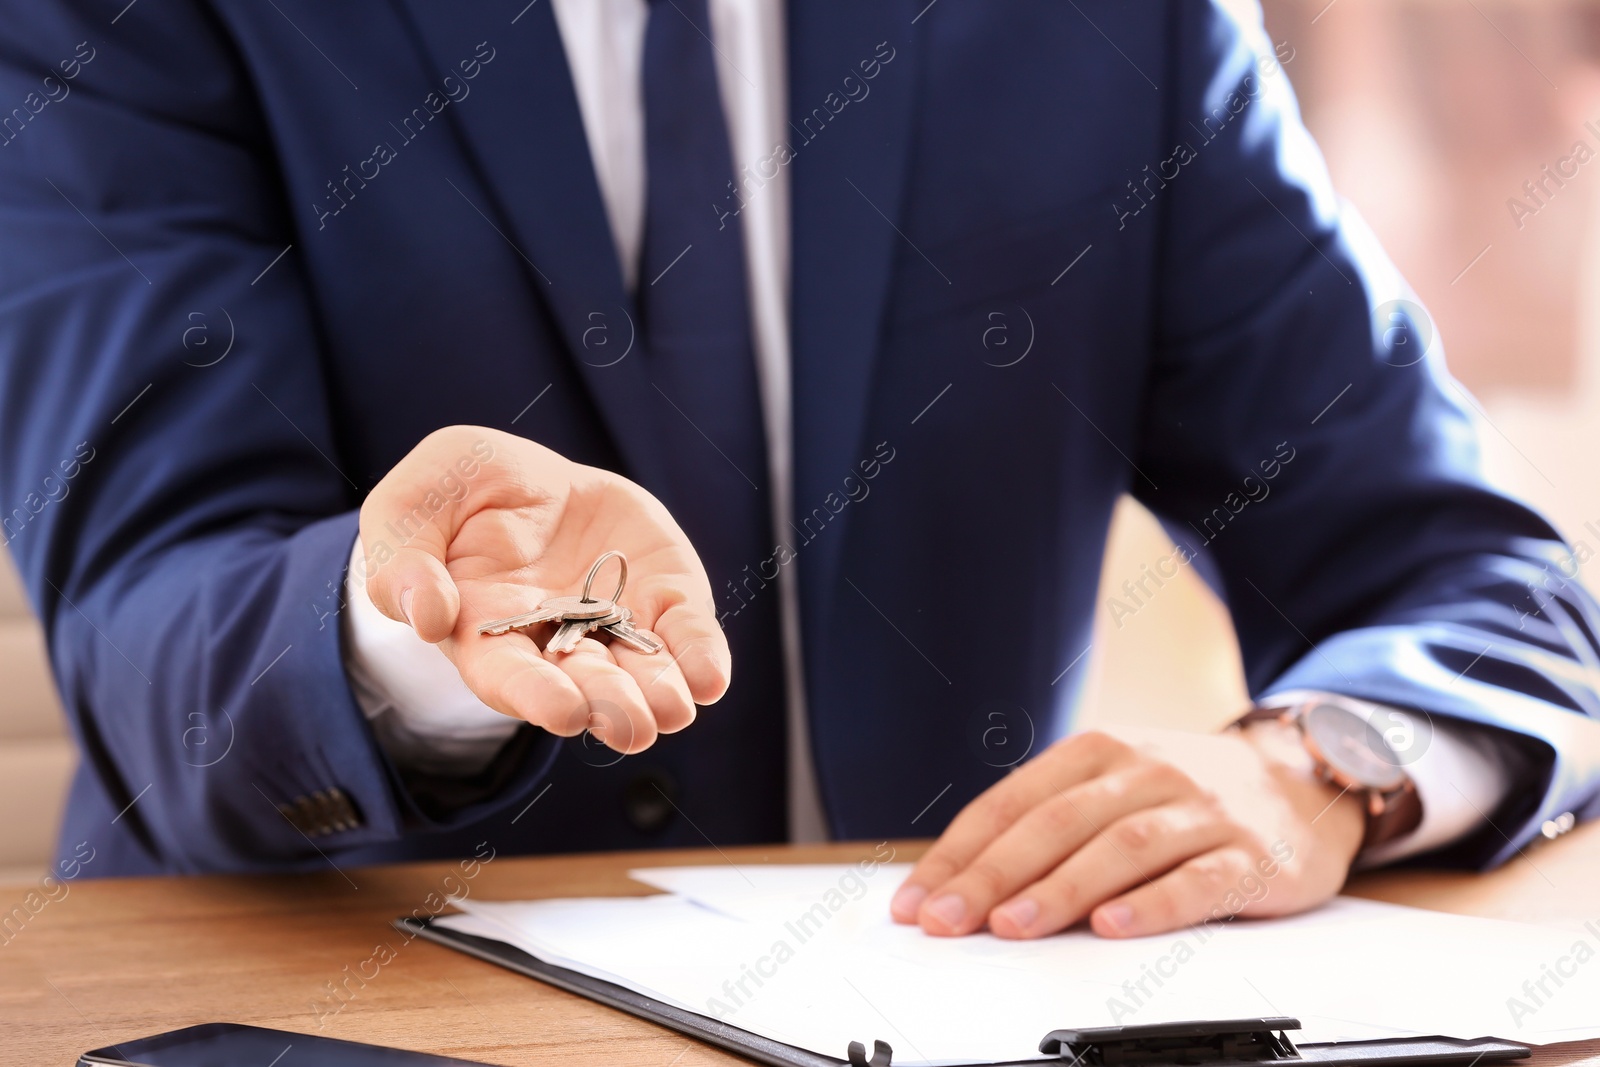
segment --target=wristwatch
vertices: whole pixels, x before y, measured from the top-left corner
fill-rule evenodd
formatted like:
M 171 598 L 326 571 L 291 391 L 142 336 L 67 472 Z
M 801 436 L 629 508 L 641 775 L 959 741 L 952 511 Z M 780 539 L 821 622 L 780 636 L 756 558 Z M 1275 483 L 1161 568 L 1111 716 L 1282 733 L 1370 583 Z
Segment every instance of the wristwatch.
M 1363 705 L 1336 694 L 1318 694 L 1285 703 L 1271 703 L 1251 709 L 1236 725 L 1275 720 L 1295 728 L 1320 780 L 1349 792 L 1364 794 L 1367 817 L 1362 851 L 1390 842 L 1416 829 L 1422 818 L 1422 803 L 1413 782 L 1402 768 L 1403 760 L 1369 721 Z

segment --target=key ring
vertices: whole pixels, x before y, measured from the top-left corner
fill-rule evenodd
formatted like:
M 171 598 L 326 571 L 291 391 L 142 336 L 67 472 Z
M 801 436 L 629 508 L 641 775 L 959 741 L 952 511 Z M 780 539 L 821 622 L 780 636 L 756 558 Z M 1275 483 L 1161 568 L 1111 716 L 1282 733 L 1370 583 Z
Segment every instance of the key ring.
M 592 584 L 604 563 L 614 557 L 618 559 L 620 569 L 618 585 L 610 600 L 614 603 L 619 601 L 626 585 L 628 570 L 627 558 L 621 551 L 611 550 L 599 557 L 592 566 L 585 579 L 581 598 L 583 602 L 594 602 L 590 594 Z

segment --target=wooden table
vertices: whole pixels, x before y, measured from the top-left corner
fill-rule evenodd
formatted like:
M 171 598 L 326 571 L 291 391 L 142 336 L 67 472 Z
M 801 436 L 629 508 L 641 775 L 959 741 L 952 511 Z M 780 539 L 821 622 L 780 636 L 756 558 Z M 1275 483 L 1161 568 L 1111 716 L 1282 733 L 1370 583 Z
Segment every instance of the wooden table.
M 457 864 L 430 863 L 299 876 L 81 880 L 38 911 L 0 947 L 0 1063 L 71 1067 L 80 1051 L 200 1022 L 226 1020 L 428 1051 L 504 1065 L 560 1064 L 564 1067 L 689 1067 L 746 1062 L 642 1021 L 419 939 L 408 942 L 388 925 L 391 918 L 430 906 L 429 895 L 459 888 L 463 876 Z M 1600 824 L 1591 824 L 1489 875 L 1383 873 L 1359 879 L 1350 890 L 1358 895 L 1461 913 L 1543 922 L 1600 921 Z M 549 858 L 494 858 L 468 882 L 471 895 L 488 899 L 645 893 L 623 873 L 631 866 L 724 862 L 725 853 L 710 850 Z M 871 846 L 732 848 L 725 855 L 735 863 L 851 861 L 871 854 Z M 1600 1041 L 1536 1052 L 1534 1065 L 1600 1062 Z M 24 900 L 28 885 L 0 886 L 0 910 Z M 335 1000 L 326 983 L 343 981 L 348 994 Z M 899 846 L 899 858 L 914 858 L 920 843 Z

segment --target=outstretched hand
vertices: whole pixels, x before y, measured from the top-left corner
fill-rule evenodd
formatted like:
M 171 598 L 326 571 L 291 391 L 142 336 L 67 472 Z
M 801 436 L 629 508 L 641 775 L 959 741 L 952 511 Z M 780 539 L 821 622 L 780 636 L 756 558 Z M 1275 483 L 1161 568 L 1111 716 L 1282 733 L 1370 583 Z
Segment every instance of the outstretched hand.
M 453 426 L 429 434 L 378 483 L 360 509 L 360 534 L 367 565 L 366 592 L 384 616 L 410 625 L 423 640 L 440 645 L 470 689 L 489 707 L 566 737 L 589 730 L 615 750 L 633 754 L 694 721 L 697 704 L 712 704 L 725 693 L 731 674 L 730 650 L 716 619 L 708 577 L 686 536 L 662 504 L 641 487 L 619 475 L 573 462 L 532 441 L 483 427 Z M 571 654 L 546 654 L 541 650 L 548 633 L 479 636 L 480 624 L 531 610 L 547 598 L 576 593 L 594 560 L 613 548 L 626 554 L 630 577 L 621 601 L 634 612 L 634 626 L 658 635 L 667 648 L 653 656 L 585 637 Z M 598 579 L 609 595 L 614 579 L 610 571 Z

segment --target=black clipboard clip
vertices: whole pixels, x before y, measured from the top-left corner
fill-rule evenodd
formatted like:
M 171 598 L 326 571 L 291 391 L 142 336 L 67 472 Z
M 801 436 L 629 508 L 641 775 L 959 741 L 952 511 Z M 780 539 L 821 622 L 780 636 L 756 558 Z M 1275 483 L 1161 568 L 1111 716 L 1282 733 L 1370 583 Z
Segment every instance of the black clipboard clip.
M 1297 1047 L 1286 1032 L 1301 1029 L 1297 1018 L 1277 1017 L 1055 1030 L 1040 1041 L 1039 1052 L 1059 1057 L 1070 1067 L 1167 1067 L 1171 1065 L 1205 1065 L 1209 1067 L 1255 1067 L 1262 1064 L 1378 1067 L 1419 1064 L 1445 1065 L 1501 1062 L 1529 1057 L 1529 1047 L 1496 1039 L 1465 1040 L 1439 1037 L 1428 1037 L 1306 1044 Z
M 1296 1045 L 1287 1032 L 1300 1029 L 1299 1019 L 1280 1016 L 1233 1020 L 1184 1022 L 1054 1030 L 1040 1042 L 1039 1053 L 1055 1057 L 1067 1067 L 1256 1067 L 1276 1064 L 1282 1067 L 1344 1067 L 1394 1067 L 1417 1064 L 1444 1065 L 1494 1063 L 1527 1057 L 1531 1051 L 1525 1046 L 1493 1039 L 1466 1040 L 1432 1037 Z M 861 1042 L 850 1042 L 847 1059 L 850 1067 L 891 1067 L 892 1047 L 880 1040 L 869 1059 Z M 1029 1064 L 1050 1064 L 1050 1060 L 1025 1061 Z
M 1300 1020 L 1289 1017 L 1268 1017 L 1252 1019 L 1055 1030 L 1042 1039 L 1038 1051 L 1084 1067 L 1123 1065 L 1127 1067 L 1160 1064 L 1253 1064 L 1303 1061 L 1300 1053 L 1285 1031 L 1300 1029 Z

